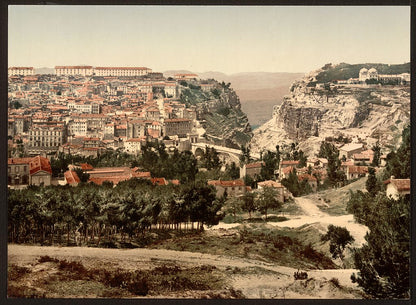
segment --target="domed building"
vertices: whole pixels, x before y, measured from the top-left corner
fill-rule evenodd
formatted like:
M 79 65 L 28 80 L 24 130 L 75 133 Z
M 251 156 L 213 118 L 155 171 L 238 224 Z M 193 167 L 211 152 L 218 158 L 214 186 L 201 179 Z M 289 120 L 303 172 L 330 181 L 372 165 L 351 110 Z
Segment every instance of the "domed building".
M 362 82 L 366 82 L 364 81 L 368 79 L 368 70 L 366 68 L 362 68 L 359 72 L 359 81 Z
M 368 79 L 376 79 L 377 81 L 378 77 L 378 73 L 376 69 L 374 68 L 372 68 L 368 70 Z
M 374 68 L 370 68 L 368 71 L 366 68 L 362 68 L 359 73 L 359 80 L 360 82 L 364 82 L 367 80 L 373 79 L 377 80 L 378 78 L 378 73 L 376 69 Z

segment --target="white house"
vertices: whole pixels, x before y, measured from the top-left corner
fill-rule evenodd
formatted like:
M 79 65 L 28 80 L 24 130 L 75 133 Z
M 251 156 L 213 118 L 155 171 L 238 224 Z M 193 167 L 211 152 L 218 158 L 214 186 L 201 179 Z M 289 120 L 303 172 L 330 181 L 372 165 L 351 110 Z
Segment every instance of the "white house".
M 395 179 L 393 175 L 390 179 L 384 182 L 387 186 L 386 191 L 386 196 L 392 198 L 396 200 L 401 196 L 405 195 L 410 194 L 410 179 Z

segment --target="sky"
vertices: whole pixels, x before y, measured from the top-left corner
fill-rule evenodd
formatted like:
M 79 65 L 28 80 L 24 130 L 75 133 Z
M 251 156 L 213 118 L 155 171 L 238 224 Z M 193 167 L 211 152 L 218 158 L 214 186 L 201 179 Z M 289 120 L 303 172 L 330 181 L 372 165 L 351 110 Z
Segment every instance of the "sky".
M 228 74 L 246 72 L 308 72 L 319 68 L 327 63 L 379 63 L 399 64 L 410 61 L 410 6 L 348 6 L 156 6 L 103 6 L 11 5 L 8 9 L 8 66 L 53 67 L 57 65 L 134 66 L 151 68 L 155 73 L 170 70 L 189 70 L 195 72 L 219 71 Z

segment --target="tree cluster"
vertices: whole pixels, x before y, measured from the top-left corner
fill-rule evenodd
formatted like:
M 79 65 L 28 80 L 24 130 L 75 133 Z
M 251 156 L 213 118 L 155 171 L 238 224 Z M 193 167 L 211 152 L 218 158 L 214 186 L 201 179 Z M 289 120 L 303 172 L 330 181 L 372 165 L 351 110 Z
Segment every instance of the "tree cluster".
M 8 190 L 8 230 L 10 242 L 20 243 L 63 244 L 73 242 L 77 239 L 84 244 L 94 244 L 99 245 L 103 239 L 123 242 L 127 238 L 139 238 L 145 230 L 174 228 L 179 229 L 185 224 L 191 224 L 192 229 L 195 222 L 198 229 L 202 229 L 204 225 L 213 225 L 218 223 L 220 217 L 218 213 L 222 206 L 220 201 L 216 200 L 214 188 L 203 185 L 182 185 L 154 186 L 147 180 L 135 178 L 127 181 L 121 182 L 115 187 L 110 183 L 105 183 L 101 186 L 81 183 L 78 187 L 60 186 L 38 187 L 31 186 L 26 190 Z
M 376 182 L 373 169 L 367 181 L 368 192 L 359 191 L 352 193 L 347 206 L 347 211 L 354 214 L 355 219 L 368 227 L 369 231 L 365 238 L 367 242 L 362 248 L 356 250 L 354 256 L 355 265 L 360 271 L 352 276 L 352 280 L 357 282 L 364 289 L 366 293 L 375 298 L 408 298 L 410 294 L 410 195 L 400 196 L 398 200 L 388 198 L 384 192 L 378 192 L 372 191 Z M 399 178 L 410 178 L 410 128 L 406 127 L 402 134 L 402 143 L 397 152 L 392 152 L 388 155 L 385 176 L 395 175 Z

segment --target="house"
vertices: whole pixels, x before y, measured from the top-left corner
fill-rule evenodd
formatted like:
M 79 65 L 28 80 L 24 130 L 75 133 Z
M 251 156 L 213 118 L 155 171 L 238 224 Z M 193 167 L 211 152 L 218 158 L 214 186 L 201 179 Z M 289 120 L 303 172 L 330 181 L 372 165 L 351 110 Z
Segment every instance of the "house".
M 271 187 L 277 190 L 277 200 L 281 202 L 284 202 L 291 197 L 291 193 L 279 182 L 278 182 L 271 180 L 268 180 L 260 182 L 257 185 L 259 190 L 260 190 L 266 187 Z
M 343 145 L 339 150 L 339 158 L 343 158 L 345 156 L 347 159 L 352 157 L 354 155 L 352 154 L 357 154 L 363 151 L 363 144 L 359 143 L 348 143 L 350 144 Z
M 65 184 L 68 184 L 72 186 L 77 186 L 81 181 L 76 172 L 72 170 L 69 170 L 64 173 L 64 178 Z
M 316 177 L 313 176 L 309 174 L 299 174 L 301 175 L 297 175 L 299 182 L 306 180 L 308 184 L 309 184 L 313 192 L 316 192 L 317 190 L 317 181 Z
M 354 166 L 347 166 L 346 169 L 346 174 L 347 180 L 358 179 L 356 178 L 364 177 L 367 175 L 368 171 L 368 167 L 366 166 L 356 166 L 352 165 Z
M 94 183 L 100 185 L 105 181 L 111 182 L 115 185 L 122 181 L 125 181 L 133 178 L 137 178 L 146 179 L 150 180 L 151 178 L 150 172 L 141 172 L 137 167 L 133 168 L 127 167 L 103 167 L 99 168 L 94 168 L 90 170 L 84 171 L 90 175 L 89 181 Z
M 151 178 L 151 183 L 154 185 L 162 186 L 167 185 L 169 184 L 167 180 L 166 179 L 162 177 L 163 178 Z
M 394 176 L 391 176 L 391 178 L 383 183 L 386 185 L 386 196 L 392 198 L 396 200 L 401 196 L 407 195 L 410 194 L 410 179 L 397 179 L 396 180 Z
M 288 177 L 290 173 L 296 170 L 295 167 L 291 166 L 287 166 L 289 167 L 283 167 L 285 168 L 281 169 L 279 177 L 281 177 L 278 179 L 283 179 Z
M 357 154 L 353 154 L 352 159 L 354 160 L 354 164 L 357 165 L 369 165 L 372 163 L 374 156 L 374 151 L 370 149 Z
M 262 166 L 266 165 L 265 164 L 264 162 L 253 162 L 255 163 L 244 164 L 243 167 L 240 168 L 240 178 L 242 178 L 246 176 L 250 176 L 252 178 L 256 178 L 260 176 Z
M 52 171 L 50 163 L 48 159 L 40 156 L 36 156 L 31 158 L 8 158 L 8 185 L 12 186 L 17 185 L 43 185 L 47 186 L 51 185 L 51 181 Z
M 224 196 L 225 192 L 226 193 L 228 197 L 238 197 L 244 195 L 246 192 L 246 188 L 245 184 L 243 180 L 231 180 L 227 181 L 223 180 L 209 180 L 207 185 L 211 185 L 215 187 L 216 191 L 216 195 L 218 198 Z

